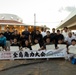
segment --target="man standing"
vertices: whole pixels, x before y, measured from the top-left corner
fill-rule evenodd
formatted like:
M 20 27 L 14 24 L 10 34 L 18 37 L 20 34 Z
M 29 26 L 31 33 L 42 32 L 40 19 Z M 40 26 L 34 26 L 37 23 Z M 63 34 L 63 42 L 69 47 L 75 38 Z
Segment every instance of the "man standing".
M 6 49 L 6 37 L 4 37 L 3 33 L 0 33 L 0 46 L 4 49 Z
M 66 36 L 65 40 L 69 46 L 70 44 L 71 46 L 71 42 L 73 38 L 74 39 L 76 40 L 76 37 L 71 33 L 73 32 L 69 32 L 67 38 Z
M 28 28 L 24 28 L 26 29 L 22 32 L 22 35 L 25 35 L 28 39 L 30 35 L 30 31 L 29 33 Z
M 46 28 L 42 28 L 41 30 L 43 31 L 41 33 L 43 37 L 46 36 Z
M 64 41 L 64 37 L 60 32 L 60 30 L 57 30 L 57 34 L 55 38 L 55 43 L 59 44 L 58 43 L 59 38 L 60 39 Z
M 67 27 L 64 27 L 64 29 L 62 33 L 64 37 L 64 41 L 65 39 L 68 35 L 69 32 Z
M 8 50 L 10 50 L 10 43 L 11 35 L 10 28 L 8 26 L 6 29 L 6 33 L 5 31 L 4 35 L 6 38 L 6 45 Z
M 28 38 L 29 41 L 31 41 L 31 37 L 30 32 L 29 33 L 27 26 L 23 32 L 22 31 L 22 35 L 23 35 L 27 38 Z
M 54 43 L 55 43 L 55 39 L 56 35 L 55 28 L 52 28 L 52 33 L 50 34 L 51 38 L 51 42 Z

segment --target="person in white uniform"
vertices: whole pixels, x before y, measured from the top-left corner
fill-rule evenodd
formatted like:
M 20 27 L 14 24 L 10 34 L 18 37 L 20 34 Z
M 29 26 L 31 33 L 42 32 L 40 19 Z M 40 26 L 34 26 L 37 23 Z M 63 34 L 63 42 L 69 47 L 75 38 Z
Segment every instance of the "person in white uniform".
M 74 39 L 76 40 L 76 37 L 71 33 L 73 32 L 69 32 L 67 38 L 66 36 L 65 40 L 69 46 L 70 44 L 71 46 L 71 42 L 73 38 Z

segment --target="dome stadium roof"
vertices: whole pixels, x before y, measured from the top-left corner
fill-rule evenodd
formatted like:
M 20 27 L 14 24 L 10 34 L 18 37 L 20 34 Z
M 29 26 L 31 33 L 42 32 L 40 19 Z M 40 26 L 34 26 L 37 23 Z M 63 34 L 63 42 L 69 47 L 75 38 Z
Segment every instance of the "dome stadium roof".
M 12 14 L 0 14 L 0 20 L 14 20 L 20 22 L 22 22 L 22 19 L 16 15 Z

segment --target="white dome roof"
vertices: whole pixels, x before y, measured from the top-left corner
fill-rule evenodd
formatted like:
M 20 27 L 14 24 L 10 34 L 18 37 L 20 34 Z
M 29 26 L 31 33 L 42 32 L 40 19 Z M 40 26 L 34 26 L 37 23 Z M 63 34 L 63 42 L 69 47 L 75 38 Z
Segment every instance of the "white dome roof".
M 22 22 L 22 19 L 16 15 L 10 14 L 0 14 L 0 20 L 14 20 L 20 22 Z

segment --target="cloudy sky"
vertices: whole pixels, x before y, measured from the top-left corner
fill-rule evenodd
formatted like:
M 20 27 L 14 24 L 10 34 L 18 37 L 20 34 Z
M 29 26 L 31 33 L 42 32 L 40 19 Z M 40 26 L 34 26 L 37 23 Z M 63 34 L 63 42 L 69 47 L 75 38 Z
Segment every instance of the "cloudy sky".
M 76 0 L 0 0 L 0 13 L 4 13 L 13 14 L 17 15 L 22 18 L 24 23 L 27 24 L 34 24 L 34 12 L 36 15 L 36 25 L 45 25 L 51 28 L 56 27 L 58 24 L 59 26 L 59 23 L 63 20 L 72 12 L 76 9 Z

